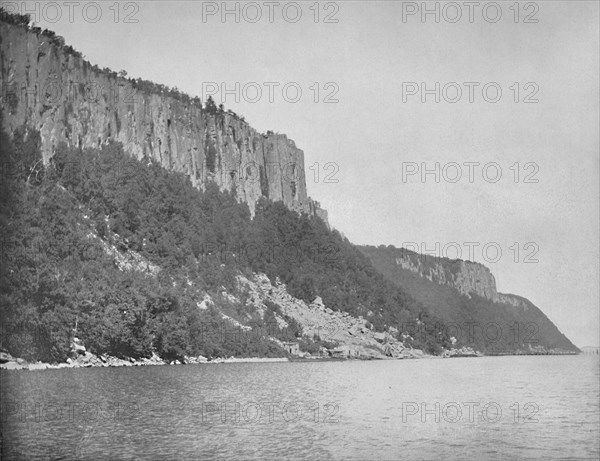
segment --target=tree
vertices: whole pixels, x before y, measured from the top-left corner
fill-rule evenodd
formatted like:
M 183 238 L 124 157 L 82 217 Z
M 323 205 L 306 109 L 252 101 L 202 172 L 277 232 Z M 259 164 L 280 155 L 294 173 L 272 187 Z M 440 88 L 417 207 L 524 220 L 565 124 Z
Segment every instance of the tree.
M 206 106 L 205 108 L 208 114 L 216 114 L 217 110 L 217 108 L 212 96 L 209 95 L 206 102 Z

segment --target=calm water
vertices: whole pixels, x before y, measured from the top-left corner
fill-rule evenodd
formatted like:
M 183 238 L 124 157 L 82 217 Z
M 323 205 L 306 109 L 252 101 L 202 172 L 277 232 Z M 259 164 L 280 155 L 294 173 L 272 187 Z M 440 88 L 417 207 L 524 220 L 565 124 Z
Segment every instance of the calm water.
M 599 356 L 543 357 L 495 357 L 471 359 L 354 362 L 234 364 L 8 372 L 2 372 L 3 459 L 182 459 L 354 459 L 358 460 L 443 459 L 599 459 Z

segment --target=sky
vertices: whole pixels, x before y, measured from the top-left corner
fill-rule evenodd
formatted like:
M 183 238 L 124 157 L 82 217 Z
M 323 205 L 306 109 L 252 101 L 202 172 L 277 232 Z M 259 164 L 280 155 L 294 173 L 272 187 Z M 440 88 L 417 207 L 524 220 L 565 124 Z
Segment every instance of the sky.
M 38 26 L 54 30 L 93 63 L 170 86 L 205 99 L 207 95 L 243 116 L 257 130 L 285 133 L 305 152 L 307 191 L 328 210 L 330 223 L 356 244 L 405 246 L 437 256 L 459 257 L 483 263 L 493 271 L 499 292 L 519 294 L 531 300 L 578 346 L 599 346 L 599 324 L 599 2 L 593 1 L 481 2 L 471 10 L 464 2 L 425 2 L 430 13 L 422 15 L 422 2 L 381 1 L 295 2 L 210 2 L 177 0 L 124 2 L 25 2 L 2 2 L 5 7 L 31 11 Z

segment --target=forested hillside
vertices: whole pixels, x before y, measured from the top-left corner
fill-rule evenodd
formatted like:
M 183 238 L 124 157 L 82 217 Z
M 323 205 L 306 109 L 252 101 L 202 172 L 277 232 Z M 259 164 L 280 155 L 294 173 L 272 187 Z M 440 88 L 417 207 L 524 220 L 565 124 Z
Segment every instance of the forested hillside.
M 407 340 L 407 344 L 437 353 L 445 343 L 422 307 L 405 292 L 384 279 L 352 244 L 327 227 L 318 217 L 302 215 L 264 199 L 258 202 L 253 220 L 246 203 L 238 203 L 232 193 L 222 192 L 212 183 L 204 191 L 196 189 L 185 175 L 166 170 L 149 158 L 139 161 L 125 155 L 119 143 L 106 143 L 99 149 L 80 149 L 59 145 L 48 166 L 41 161 L 39 133 L 29 129 L 18 130 L 12 140 L 1 134 L 3 180 L 1 185 L 0 226 L 4 239 L 0 287 L 3 347 L 13 354 L 30 360 L 63 361 L 68 357 L 71 337 L 76 333 L 92 353 L 128 357 L 149 357 L 153 352 L 169 360 L 189 355 L 220 356 L 274 356 L 286 354 L 277 344 L 263 337 L 234 338 L 218 334 L 223 312 L 232 318 L 248 316 L 243 303 L 234 303 L 228 293 L 237 293 L 236 274 L 262 272 L 274 280 L 279 277 L 292 295 L 309 302 L 319 295 L 327 307 L 366 318 L 374 330 L 381 331 L 418 319 L 433 326 L 427 335 Z M 266 314 L 252 319 L 258 324 L 272 321 L 278 306 L 271 306 Z M 208 293 L 215 302 L 208 309 L 198 307 Z

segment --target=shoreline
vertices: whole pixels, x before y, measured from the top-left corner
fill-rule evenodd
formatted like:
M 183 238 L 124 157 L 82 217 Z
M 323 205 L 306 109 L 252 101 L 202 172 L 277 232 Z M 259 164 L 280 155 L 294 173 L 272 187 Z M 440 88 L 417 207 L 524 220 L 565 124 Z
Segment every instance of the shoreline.
M 60 363 L 53 363 L 39 362 L 31 363 L 19 358 L 0 364 L 0 370 L 17 371 L 30 371 L 64 369 L 95 368 L 106 368 L 152 366 L 209 365 L 236 363 L 268 363 L 297 362 L 330 362 L 384 360 L 403 360 L 437 358 L 450 358 L 456 356 L 435 356 L 422 353 L 406 355 L 401 357 L 375 357 L 371 356 L 359 357 L 342 357 L 336 356 L 326 357 L 320 356 L 302 357 L 298 356 L 290 357 L 239 357 L 217 358 L 210 360 L 204 357 L 185 357 L 184 363 L 178 360 L 170 362 L 162 359 L 155 354 L 151 358 L 135 359 L 121 359 L 110 356 L 97 356 L 87 352 L 76 359 L 70 359 L 66 362 Z
M 45 370 L 68 369 L 95 368 L 145 367 L 146 366 L 175 366 L 186 365 L 236 363 L 266 363 L 289 362 L 289 358 L 285 357 L 255 357 L 241 358 L 237 357 L 221 358 L 217 358 L 213 360 L 199 360 L 195 358 L 188 358 L 189 360 L 185 362 L 175 361 L 170 362 L 154 356 L 149 359 L 121 359 L 114 357 L 104 357 L 100 358 L 96 357 L 93 361 L 84 362 L 70 359 L 70 362 L 54 363 L 38 362 L 32 363 L 24 361 L 12 361 L 0 364 L 0 370 L 15 371 L 32 371 Z
M 355 357 L 348 358 L 338 357 L 244 357 L 217 358 L 213 360 L 209 360 L 203 357 L 187 357 L 183 363 L 177 360 L 169 362 L 161 359 L 155 355 L 149 359 L 121 359 L 109 356 L 98 357 L 94 356 L 86 361 L 67 359 L 70 361 L 61 363 L 51 363 L 41 362 L 29 363 L 22 359 L 17 359 L 0 364 L 0 371 L 34 371 L 64 369 L 97 368 L 107 368 L 153 366 L 210 365 L 238 363 L 279 363 L 288 362 L 292 363 L 309 362 L 329 362 L 362 361 L 407 360 L 433 359 L 471 358 L 517 356 L 547 356 L 582 355 L 575 352 L 555 352 L 551 353 L 526 353 L 485 354 L 479 353 L 475 354 L 435 355 L 426 354 L 401 357 L 367 357 L 363 358 Z

